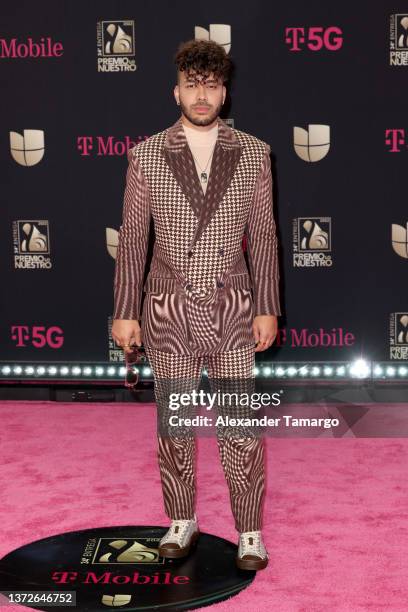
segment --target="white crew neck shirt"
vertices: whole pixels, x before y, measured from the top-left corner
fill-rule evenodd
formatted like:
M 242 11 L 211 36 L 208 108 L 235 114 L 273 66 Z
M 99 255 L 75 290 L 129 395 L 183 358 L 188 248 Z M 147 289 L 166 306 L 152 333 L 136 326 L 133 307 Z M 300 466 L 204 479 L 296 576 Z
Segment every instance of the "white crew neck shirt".
M 205 194 L 212 164 L 212 157 L 213 151 L 218 135 L 218 124 L 209 130 L 203 131 L 187 126 L 183 123 L 183 127 L 187 141 L 193 155 L 198 175 L 204 194 Z M 207 183 L 201 182 L 201 171 L 205 171 L 207 175 Z

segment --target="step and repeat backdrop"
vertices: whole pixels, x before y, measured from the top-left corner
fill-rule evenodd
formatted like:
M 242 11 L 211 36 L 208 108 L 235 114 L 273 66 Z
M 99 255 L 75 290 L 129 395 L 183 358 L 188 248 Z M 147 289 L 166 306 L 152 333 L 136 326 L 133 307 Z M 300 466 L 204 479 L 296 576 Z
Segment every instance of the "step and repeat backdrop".
M 408 360 L 408 195 L 405 183 L 407 172 L 408 14 L 401 14 L 401 3 L 360 1 L 351 7 L 343 2 L 273 3 L 265 0 L 189 2 L 103 1 L 85 2 L 61 1 L 3 2 L 0 37 L 2 206 L 0 272 L 2 300 L 0 360 L 121 362 L 123 354 L 110 337 L 113 307 L 113 281 L 118 231 L 121 222 L 128 148 L 173 124 L 180 115 L 173 96 L 176 74 L 173 57 L 180 42 L 193 38 L 210 38 L 224 45 L 236 67 L 224 118 L 235 128 L 254 134 L 271 145 L 275 216 L 278 229 L 282 312 L 276 344 L 261 357 L 285 361 L 370 359 L 400 362 Z M 148 271 L 154 237 L 153 226 L 145 275 Z

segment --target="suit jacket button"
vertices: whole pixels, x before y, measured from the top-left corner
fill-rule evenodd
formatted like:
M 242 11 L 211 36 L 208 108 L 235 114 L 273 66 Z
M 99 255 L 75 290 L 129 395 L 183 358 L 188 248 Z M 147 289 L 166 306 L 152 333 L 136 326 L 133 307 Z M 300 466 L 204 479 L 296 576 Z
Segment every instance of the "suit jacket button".
M 189 256 L 187 257 L 192 257 L 193 253 L 192 249 L 191 251 L 190 249 L 187 254 Z
M 221 288 L 224 287 L 224 283 L 220 281 L 217 281 L 217 287 Z
M 220 256 L 224 255 L 224 249 L 222 248 L 220 248 L 218 252 Z
M 192 289 L 192 284 L 187 284 L 185 287 L 186 290 L 191 291 Z

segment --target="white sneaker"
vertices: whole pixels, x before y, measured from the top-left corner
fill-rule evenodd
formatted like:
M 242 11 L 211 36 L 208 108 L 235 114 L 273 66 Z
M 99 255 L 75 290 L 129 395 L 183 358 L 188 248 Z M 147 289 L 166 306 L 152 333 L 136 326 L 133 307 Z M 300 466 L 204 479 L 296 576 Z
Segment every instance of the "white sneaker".
M 238 555 L 237 553 L 236 562 L 238 568 L 246 570 L 255 570 L 264 569 L 268 563 L 268 555 L 262 539 L 261 531 L 248 531 L 240 533 L 239 538 Z
M 194 514 L 194 519 L 184 520 L 181 519 L 173 520 L 169 529 L 160 541 L 158 549 L 160 556 L 167 558 L 178 558 L 186 556 L 189 554 L 191 546 L 193 546 L 197 541 L 199 534 L 198 524 L 196 514 Z

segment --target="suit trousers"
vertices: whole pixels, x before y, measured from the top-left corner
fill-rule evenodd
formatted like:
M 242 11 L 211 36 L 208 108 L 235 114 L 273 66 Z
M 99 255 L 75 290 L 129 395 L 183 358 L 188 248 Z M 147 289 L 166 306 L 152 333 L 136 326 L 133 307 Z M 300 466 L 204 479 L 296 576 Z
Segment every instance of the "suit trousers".
M 174 393 L 187 393 L 199 386 L 203 366 L 205 366 L 212 393 L 223 392 L 246 392 L 252 389 L 254 384 L 255 347 L 255 343 L 233 350 L 200 356 L 172 354 L 144 346 L 154 378 L 154 389 L 157 411 L 158 458 L 165 512 L 172 519 L 190 519 L 194 517 L 196 497 L 196 435 L 192 427 L 168 427 L 168 417 L 174 414 L 169 397 L 174 398 Z M 228 485 L 232 512 L 238 532 L 261 530 L 263 505 L 265 494 L 265 439 L 246 426 L 235 428 L 227 426 L 216 427 L 217 443 L 222 467 Z M 217 405 L 218 415 L 249 416 L 250 409 L 241 407 L 237 404 L 226 407 Z M 177 409 L 177 417 L 193 417 L 191 405 L 187 404 Z

